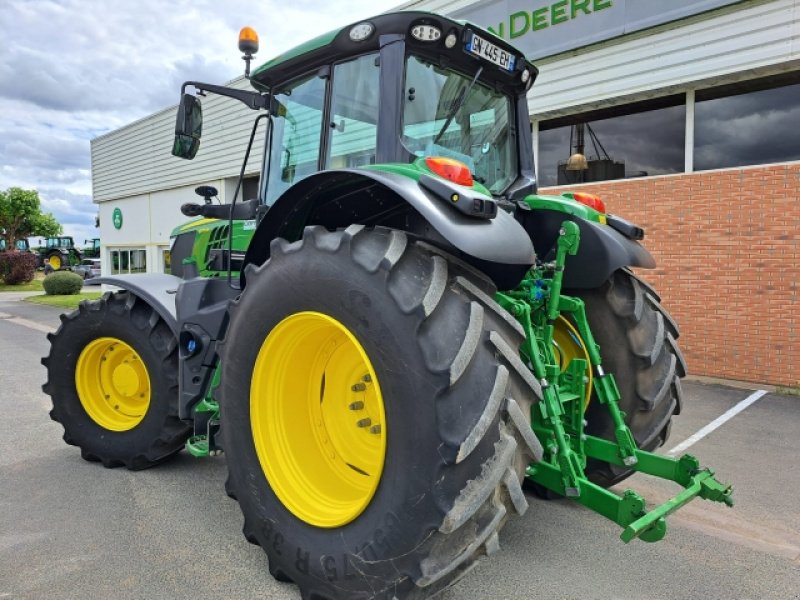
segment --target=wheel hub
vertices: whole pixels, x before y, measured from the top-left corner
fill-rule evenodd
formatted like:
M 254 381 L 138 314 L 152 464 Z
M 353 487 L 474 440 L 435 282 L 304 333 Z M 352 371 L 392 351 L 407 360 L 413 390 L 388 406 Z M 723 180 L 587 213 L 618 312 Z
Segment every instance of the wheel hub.
M 339 321 L 321 313 L 303 312 L 288 316 L 269 333 L 257 357 L 251 385 L 251 421 L 254 443 L 259 460 L 269 484 L 285 507 L 304 522 L 320 527 L 339 527 L 355 519 L 368 505 L 378 487 L 386 453 L 385 413 L 379 382 L 366 352 L 354 335 Z
M 124 431 L 132 429 L 142 421 L 149 406 L 151 392 L 149 376 L 146 367 L 136 351 L 128 344 L 116 338 L 105 337 L 92 340 L 82 351 L 77 362 L 75 375 L 76 389 L 80 401 L 85 411 L 94 422 L 106 429 L 114 431 Z

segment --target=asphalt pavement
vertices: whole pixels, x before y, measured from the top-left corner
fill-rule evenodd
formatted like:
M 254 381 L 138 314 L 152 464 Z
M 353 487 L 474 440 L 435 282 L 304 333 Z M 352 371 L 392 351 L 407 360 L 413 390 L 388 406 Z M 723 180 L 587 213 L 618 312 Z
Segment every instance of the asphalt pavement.
M 0 599 L 111 599 L 300 598 L 295 587 L 272 580 L 262 551 L 243 540 L 239 506 L 224 494 L 225 457 L 197 460 L 184 453 L 164 466 L 135 473 L 83 461 L 77 449 L 62 443 L 62 427 L 48 418 L 49 398 L 40 390 L 46 374 L 39 359 L 49 352 L 45 332 L 57 328 L 59 310 L 23 302 L 14 294 L 0 293 L 0 472 Z M 666 539 L 653 545 L 638 541 L 622 544 L 617 526 L 568 500 L 542 501 L 529 494 L 530 510 L 522 517 L 510 521 L 501 534 L 501 552 L 485 560 L 455 586 L 438 597 L 444 600 L 527 599 L 800 599 L 800 449 L 800 397 L 769 393 L 693 445 L 689 451 L 714 468 L 720 479 L 734 482 L 736 508 L 697 501 L 670 517 Z M 666 450 L 686 439 L 750 395 L 752 390 L 686 382 L 684 412 L 677 417 Z M 677 491 L 671 484 L 636 475 L 618 488 L 634 487 L 653 500 L 664 500 Z

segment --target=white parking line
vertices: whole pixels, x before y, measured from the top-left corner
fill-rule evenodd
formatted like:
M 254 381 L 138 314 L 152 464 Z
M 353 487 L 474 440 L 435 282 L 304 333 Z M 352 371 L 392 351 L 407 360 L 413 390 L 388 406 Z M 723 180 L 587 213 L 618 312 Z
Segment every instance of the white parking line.
M 747 408 L 769 392 L 765 390 L 758 390 L 734 406 L 719 417 L 682 442 L 671 449 L 666 453 L 669 455 L 674 455 L 684 451 L 732 418 Z
M 0 312 L 0 319 L 38 331 L 45 333 L 50 333 L 55 331 L 55 328 L 26 319 L 20 317 L 16 317 L 7 313 Z

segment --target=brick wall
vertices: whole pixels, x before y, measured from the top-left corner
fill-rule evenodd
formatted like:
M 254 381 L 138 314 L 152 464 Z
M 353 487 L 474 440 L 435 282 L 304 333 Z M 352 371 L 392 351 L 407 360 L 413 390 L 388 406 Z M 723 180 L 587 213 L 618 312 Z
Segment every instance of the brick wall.
M 639 271 L 661 293 L 662 301 L 681 326 L 681 345 L 691 374 L 794 387 L 800 386 L 800 163 L 734 169 L 540 189 L 541 194 L 557 194 L 572 188 L 599 194 L 609 210 L 646 228 L 644 244 L 657 260 L 657 269 Z

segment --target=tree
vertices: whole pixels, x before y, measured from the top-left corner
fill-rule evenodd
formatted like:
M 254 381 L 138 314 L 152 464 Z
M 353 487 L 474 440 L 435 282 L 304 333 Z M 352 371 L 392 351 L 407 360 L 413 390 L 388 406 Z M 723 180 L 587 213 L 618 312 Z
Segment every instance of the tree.
M 16 187 L 12 187 L 0 192 L 0 231 L 6 239 L 6 248 L 12 249 L 16 247 L 16 240 L 32 236 L 52 237 L 62 234 L 62 227 L 51 213 L 42 213 L 38 192 L 34 190 L 27 190 Z

